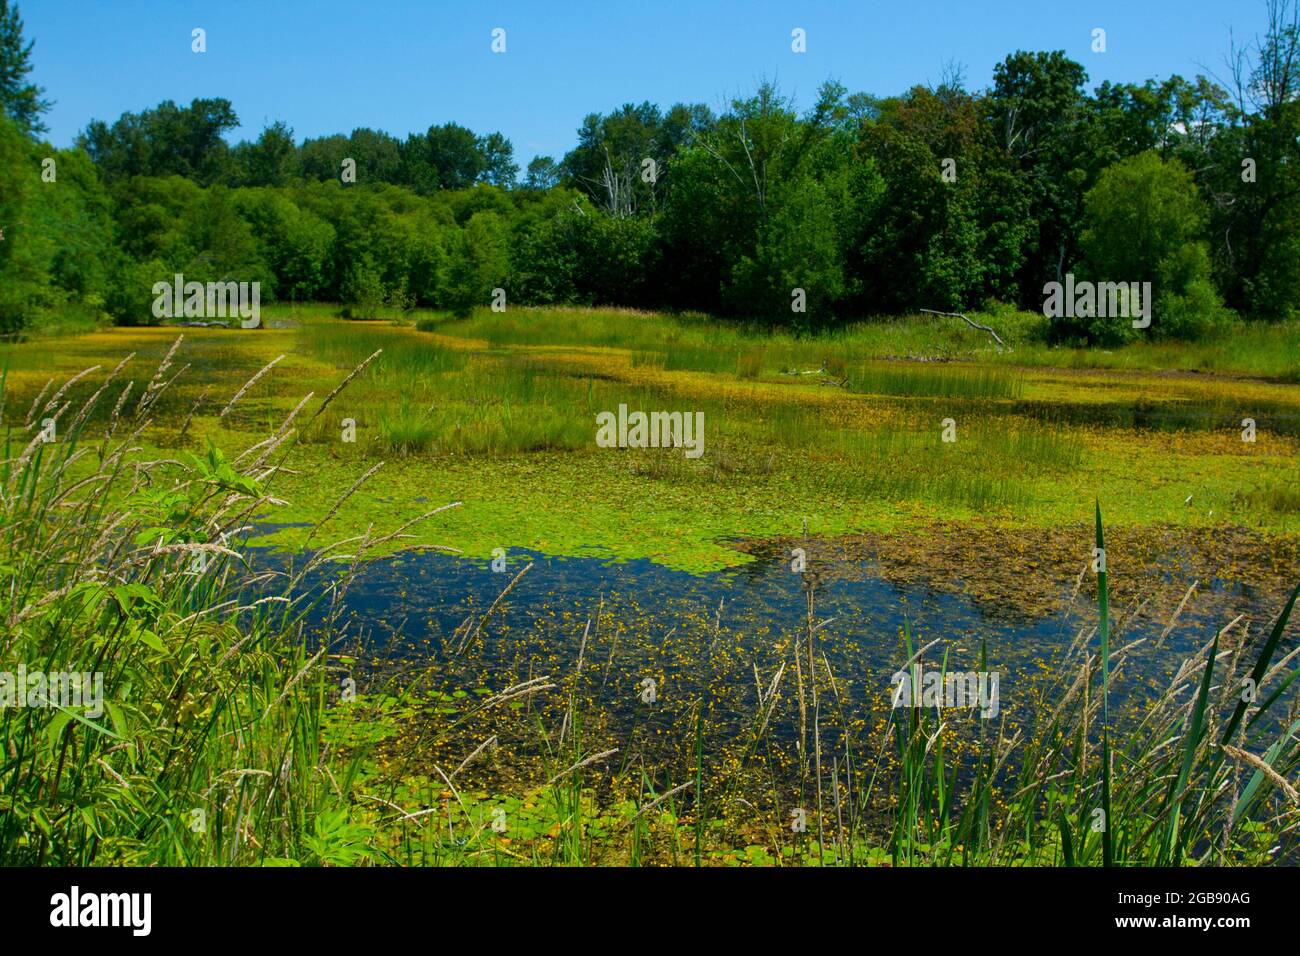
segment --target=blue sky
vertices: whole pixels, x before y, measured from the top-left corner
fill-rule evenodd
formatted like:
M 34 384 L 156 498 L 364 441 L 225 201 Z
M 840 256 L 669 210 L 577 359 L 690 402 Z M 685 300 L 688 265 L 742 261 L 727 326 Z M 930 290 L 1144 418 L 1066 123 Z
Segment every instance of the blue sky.
M 57 103 L 47 118 L 53 143 L 67 146 L 92 117 L 107 120 L 172 99 L 183 105 L 195 97 L 227 97 L 244 124 L 231 138 L 254 138 L 265 123 L 283 118 L 300 139 L 369 125 L 400 135 L 451 120 L 482 133 L 498 129 L 513 141 L 521 167 L 535 154 L 564 155 L 583 116 L 631 102 L 704 102 L 717 110 L 729 96 L 749 91 L 761 77 L 774 78 L 805 109 L 828 76 L 855 90 L 887 95 L 938 78 L 947 60 L 964 64 L 970 88 L 989 84 L 993 65 L 1014 49 L 1062 49 L 1085 65 L 1091 80 L 1137 81 L 1178 72 L 1191 78 L 1206 65 L 1221 73 L 1231 28 L 1241 40 L 1263 29 L 1262 0 L 858 0 L 850 3 L 683 0 L 537 0 L 519 3 L 359 0 L 17 0 L 30 38 L 36 39 L 34 77 Z M 790 33 L 797 26 L 807 33 L 807 53 L 792 53 Z M 191 52 L 191 29 L 206 29 L 208 53 Z M 491 30 L 506 29 L 506 54 L 491 53 Z M 1091 30 L 1106 29 L 1107 52 L 1091 52 Z

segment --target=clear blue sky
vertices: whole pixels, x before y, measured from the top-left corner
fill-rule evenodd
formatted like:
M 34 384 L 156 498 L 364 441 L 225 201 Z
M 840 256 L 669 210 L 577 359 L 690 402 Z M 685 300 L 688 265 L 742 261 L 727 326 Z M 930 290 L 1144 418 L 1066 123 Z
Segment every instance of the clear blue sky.
M 481 133 L 499 129 L 513 141 L 521 167 L 535 154 L 564 155 L 583 116 L 631 102 L 704 102 L 716 110 L 730 95 L 748 92 L 761 77 L 772 77 L 806 109 L 821 82 L 833 76 L 852 90 L 888 95 L 937 78 L 949 59 L 964 65 L 970 88 L 988 85 L 994 64 L 1016 49 L 1062 49 L 1085 66 L 1092 80 L 1138 81 L 1177 72 L 1191 78 L 1206 64 L 1221 74 L 1231 27 L 1240 41 L 1263 30 L 1261 0 L 857 0 L 843 3 L 752 0 L 609 0 L 451 3 L 444 0 L 17 0 L 34 49 L 35 79 L 57 103 L 47 118 L 53 143 L 66 146 L 91 118 L 110 120 L 169 99 L 185 104 L 195 97 L 227 97 L 244 124 L 231 139 L 254 138 L 265 123 L 283 118 L 300 139 L 367 125 L 400 135 L 452 120 Z M 495 56 L 489 49 L 494 26 L 507 30 L 507 53 Z M 790 32 L 797 26 L 807 30 L 807 53 L 791 53 Z M 191 29 L 206 28 L 208 53 L 191 53 Z M 1107 53 L 1090 51 L 1092 28 L 1107 30 Z

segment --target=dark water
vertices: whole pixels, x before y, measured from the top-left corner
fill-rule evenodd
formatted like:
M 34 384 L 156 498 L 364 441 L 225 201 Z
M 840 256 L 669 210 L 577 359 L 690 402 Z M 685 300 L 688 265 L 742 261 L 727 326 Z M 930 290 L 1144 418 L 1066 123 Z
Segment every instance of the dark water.
M 493 572 L 490 563 L 434 553 L 401 554 L 378 561 L 362 571 L 346 597 L 345 616 L 353 633 L 364 633 L 373 649 L 396 658 L 446 654 L 448 640 L 467 616 L 482 614 L 523 566 L 533 565 L 483 628 L 483 653 L 502 662 L 528 655 L 561 669 L 573 665 L 586 621 L 600 621 L 587 653 L 601 660 L 619 626 L 617 659 L 634 679 L 638 667 L 689 670 L 721 643 L 732 649 L 730 680 L 743 681 L 753 694 L 753 664 L 769 677 L 782 658 L 774 648 L 806 629 L 808 576 L 791 572 L 787 558 L 774 555 L 725 572 L 694 574 L 669 569 L 647 560 L 613 561 L 583 557 L 556 557 L 512 549 L 503 572 Z M 1030 703 L 1030 687 L 1055 670 L 1081 628 L 1095 625 L 1096 611 L 1085 595 L 1066 608 L 1073 582 L 1062 586 L 1058 610 L 1050 614 L 974 600 L 940 579 L 908 583 L 883 580 L 870 561 L 845 560 L 853 574 L 826 576 L 816 586 L 815 619 L 832 621 L 819 631 L 833 672 L 855 698 L 890 694 L 890 678 L 907 660 L 902 633 L 909 630 L 914 648 L 940 638 L 925 660 L 937 668 L 947 651 L 949 671 L 999 671 L 1002 709 L 1014 713 Z M 1121 701 L 1162 690 L 1182 662 L 1239 612 L 1251 618 L 1252 645 L 1257 646 L 1277 608 L 1237 582 L 1206 580 L 1170 635 L 1157 646 L 1166 618 L 1142 614 L 1112 637 L 1112 649 L 1142 637 L 1148 641 L 1127 659 L 1111 699 Z M 663 641 L 680 650 L 680 662 L 656 654 Z M 1294 627 L 1275 660 L 1294 645 Z M 285 557 L 265 551 L 261 560 L 278 563 Z M 1180 591 L 1192 582 L 1170 581 Z

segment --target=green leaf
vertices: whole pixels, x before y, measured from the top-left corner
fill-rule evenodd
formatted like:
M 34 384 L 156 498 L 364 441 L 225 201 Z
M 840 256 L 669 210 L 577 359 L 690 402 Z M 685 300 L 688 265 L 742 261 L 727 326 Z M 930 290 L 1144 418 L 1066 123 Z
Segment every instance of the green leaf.
M 1298 584 L 1278 617 L 1274 627 L 1262 650 L 1251 675 L 1254 685 L 1258 687 L 1268 669 L 1272 658 L 1300 592 L 1300 584 Z M 1245 699 L 1240 699 L 1220 740 L 1221 744 L 1229 743 L 1249 704 Z M 1269 698 L 1270 705 L 1274 698 Z
M 71 713 L 62 711 L 55 714 L 45 728 L 46 736 L 51 744 L 57 743 L 64 729 L 71 719 Z
M 169 655 L 170 651 L 157 634 L 150 630 L 145 628 L 140 628 L 135 633 L 136 638 L 147 646 L 165 655 Z
M 1176 864 L 1176 848 L 1181 846 L 1178 829 L 1184 789 L 1186 785 L 1197 749 L 1203 736 L 1209 689 L 1216 661 L 1219 636 L 1217 631 L 1212 642 L 1194 709 L 1191 723 L 1178 776 L 1170 792 L 1172 803 L 1164 850 L 1165 865 Z
M 124 737 L 128 734 L 129 729 L 125 714 L 119 705 L 110 701 L 105 701 L 104 705 L 107 713 L 116 733 Z

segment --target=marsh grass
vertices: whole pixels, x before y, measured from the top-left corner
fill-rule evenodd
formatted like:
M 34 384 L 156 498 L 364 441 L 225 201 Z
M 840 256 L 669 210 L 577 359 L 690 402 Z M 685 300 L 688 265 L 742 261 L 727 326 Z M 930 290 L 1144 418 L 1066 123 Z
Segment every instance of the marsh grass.
M 579 310 L 483 316 L 539 323 L 529 335 L 579 338 L 602 324 L 653 340 L 646 361 L 658 362 L 666 346 L 644 330 L 665 329 L 689 345 L 719 336 L 719 373 L 631 365 L 629 348 L 557 344 L 494 348 L 448 335 L 445 321 L 436 337 L 411 329 L 318 316 L 303 306 L 300 326 L 271 325 L 258 331 L 189 329 L 173 370 L 180 376 L 157 396 L 143 440 L 155 458 L 201 450 L 209 438 L 227 449 L 273 431 L 307 391 L 327 396 L 350 370 L 384 348 L 322 416 L 304 415 L 295 423 L 301 441 L 284 476 L 288 523 L 311 523 L 334 489 L 378 460 L 389 459 L 386 495 L 364 495 L 340 518 L 349 533 L 361 533 L 370 512 L 439 488 L 446 497 L 478 497 L 479 476 L 514 484 L 529 502 L 517 516 L 488 502 L 452 525 L 458 543 L 481 554 L 503 536 L 546 542 L 558 553 L 595 544 L 631 558 L 651 553 L 680 566 L 722 566 L 736 553 L 714 542 L 746 534 L 774 532 L 797 499 L 823 500 L 830 532 L 850 532 L 860 524 L 903 526 L 974 513 L 1041 524 L 1071 520 L 1072 503 L 1103 488 L 1116 518 L 1127 524 L 1234 522 L 1284 531 L 1296 527 L 1286 479 L 1295 454 L 1300 407 L 1290 386 L 1213 376 L 1033 370 L 979 352 L 979 362 L 843 361 L 822 349 L 834 336 L 744 339 L 701 318 Z M 10 346 L 14 402 L 26 408 L 41 390 L 94 364 L 110 369 L 124 351 L 138 353 L 119 374 L 144 384 L 171 344 L 167 329 L 135 329 L 63 340 L 53 358 L 35 342 Z M 708 452 L 698 462 L 595 447 L 595 414 L 628 407 L 704 412 Z M 640 495 L 651 517 L 628 536 L 610 531 L 620 520 L 619 498 Z M 880 387 L 911 394 L 859 393 L 843 384 L 853 368 L 884 368 Z M 285 356 L 222 418 L 227 398 L 280 354 Z M 1239 441 L 1242 416 L 1258 420 L 1261 440 L 1253 445 Z M 96 387 L 93 375 L 76 383 L 64 398 L 83 402 Z M 756 376 L 741 373 L 739 358 L 763 350 Z M 95 428 L 105 425 L 112 408 L 101 401 L 89 416 Z M 1007 379 L 1021 397 L 973 397 L 953 392 L 1008 393 Z M 942 422 L 955 421 L 957 442 L 941 443 Z M 589 516 L 583 524 L 557 520 L 569 508 Z M 343 442 L 345 420 L 356 422 L 355 444 Z M 290 530 L 276 538 L 283 545 L 301 537 Z
M 1062 474 L 1080 463 L 1079 441 L 1031 420 L 1008 420 L 1007 406 L 1023 394 L 1023 375 L 1010 370 L 981 368 L 955 363 L 869 363 L 852 366 L 822 360 L 820 375 L 849 385 L 843 391 L 866 406 L 878 397 L 888 399 L 892 412 L 877 422 L 830 421 L 816 403 L 692 395 L 688 404 L 705 415 L 712 454 L 705 467 L 659 455 L 633 455 L 630 471 L 639 476 L 666 482 L 727 481 L 736 474 L 768 474 L 802 456 L 829 464 L 828 484 L 852 496 L 957 505 L 979 511 L 1024 505 L 1032 499 L 1025 479 Z M 674 408 L 684 399 L 665 383 L 635 385 L 587 376 L 532 353 L 463 353 L 453 361 L 432 341 L 369 325 L 356 329 L 336 325 L 303 327 L 304 342 L 342 369 L 383 343 L 402 342 L 396 360 L 379 359 L 353 392 L 353 407 L 363 431 L 370 425 L 383 455 L 511 455 L 543 450 L 592 451 L 595 413 L 625 403 L 636 409 Z M 662 349 L 630 352 L 631 368 L 659 371 L 698 370 L 756 380 L 774 347 L 732 353 L 698 342 L 673 341 Z M 959 416 L 959 439 L 952 444 L 939 440 L 944 418 Z M 309 440 L 335 443 L 336 432 L 321 427 Z M 579 327 L 592 326 L 594 317 L 583 312 Z M 546 329 L 555 315 L 536 316 Z
M 944 728 L 965 718 L 917 707 L 894 709 L 885 736 L 896 747 L 897 765 L 888 840 L 895 864 L 1160 865 L 1262 863 L 1294 853 L 1300 808 L 1283 780 L 1300 762 L 1294 701 L 1289 715 L 1274 710 L 1297 672 L 1287 669 L 1294 655 L 1274 661 L 1300 586 L 1281 609 L 1266 640 L 1249 647 L 1244 639 L 1227 642 L 1225 627 L 1181 665 L 1172 683 L 1123 727 L 1115 727 L 1109 706 L 1113 687 L 1143 639 L 1116 645 L 1105 570 L 1098 574 L 1096 625 L 1083 627 L 1060 662 L 1049 694 L 1022 725 L 1003 719 L 992 726 L 975 728 L 979 743 L 961 777 L 946 750 L 952 743 Z M 930 646 L 916 650 L 908 633 L 903 650 L 909 662 L 921 659 Z M 1247 673 L 1257 689 L 1261 680 L 1271 686 L 1268 694 L 1242 694 Z M 1104 550 L 1101 511 L 1097 509 L 1096 546 Z M 1263 755 L 1229 766 L 1233 752 Z
M 678 484 L 703 501 L 812 475 L 816 492 L 840 488 L 849 500 L 911 501 L 983 511 L 1028 501 L 1038 480 L 1098 464 L 1084 433 L 1013 415 L 1019 370 L 973 376 L 963 363 L 897 363 L 865 395 L 813 383 L 871 363 L 824 353 L 824 342 L 778 339 L 761 350 L 700 320 L 626 315 L 609 331 L 600 315 L 559 313 L 516 335 L 547 336 L 569 318 L 584 324 L 570 334 L 613 334 L 640 324 L 648 369 L 705 361 L 699 342 L 719 336 L 718 378 L 746 380 L 731 391 L 690 391 L 697 381 L 601 377 L 531 352 L 447 348 L 412 331 L 371 324 L 309 323 L 291 335 L 333 375 L 306 385 L 282 362 L 255 378 L 280 351 L 214 335 L 152 345 L 148 357 L 60 376 L 39 374 L 21 396 L 0 385 L 5 441 L 0 477 L 1 658 L 7 668 L 102 672 L 108 705 L 102 720 L 52 707 L 0 708 L 0 862 L 80 865 L 358 863 L 537 865 L 619 863 L 1003 865 L 1263 864 L 1296 858 L 1296 653 L 1282 644 L 1295 596 L 1259 636 L 1233 625 L 1203 636 L 1171 682 L 1134 714 L 1107 712 L 1145 648 L 1111 602 L 1112 581 L 1096 577 L 1097 610 L 1069 622 L 1079 633 L 1051 665 L 1046 688 L 999 722 L 939 711 L 852 706 L 861 675 L 832 667 L 832 628 L 816 618 L 813 582 L 804 632 L 776 635 L 750 658 L 720 610 L 693 621 L 683 634 L 632 647 L 624 623 L 597 613 L 574 658 L 558 642 L 538 649 L 518 672 L 470 667 L 514 600 L 530 600 L 525 581 L 465 627 L 463 654 L 429 653 L 421 674 L 374 680 L 354 705 L 339 705 L 338 680 L 359 671 L 341 606 L 348 586 L 391 533 L 326 544 L 334 516 L 389 456 L 510 455 L 536 449 L 591 453 L 594 412 L 618 406 L 705 410 L 710 451 L 701 462 L 653 449 L 624 455 L 650 497 Z M 366 441 L 342 499 L 321 502 L 306 550 L 280 572 L 248 565 L 243 528 L 269 511 L 294 442 L 338 443 L 338 416 L 356 418 Z M 616 736 L 614 712 L 644 674 L 668 671 L 688 689 Z M 1240 499 L 1251 510 L 1296 513 L 1293 483 L 1263 475 Z M 195 413 L 194 431 L 160 452 L 145 452 L 145 436 Z M 58 442 L 36 441 L 43 418 L 57 419 Z M 905 632 L 900 661 L 930 650 Z M 323 592 L 304 583 L 326 567 L 336 569 Z M 791 809 L 807 810 L 809 830 L 791 832 Z M 957 442 L 941 441 L 942 418 L 956 418 Z M 498 807 L 510 820 L 505 832 L 492 827 Z M 248 443 L 206 446 L 211 434 Z M 1254 700 L 1242 699 L 1243 677 L 1254 681 Z
M 348 552 L 328 548 L 285 572 L 258 571 L 241 554 L 250 516 L 276 502 L 270 490 L 293 434 L 291 414 L 271 435 L 231 459 L 211 444 L 204 455 L 151 460 L 138 444 L 174 374 L 175 345 L 143 389 L 110 373 L 83 404 L 63 401 L 64 388 L 25 417 L 6 407 L 0 482 L 0 574 L 4 581 L 0 610 L 6 623 L 0 655 L 8 670 L 96 674 L 103 680 L 103 715 L 36 692 L 0 710 L 0 864 L 117 865 L 190 865 L 350 863 L 372 858 L 369 825 L 353 816 L 349 792 L 359 764 L 332 752 L 321 735 L 333 665 L 330 629 L 306 638 L 308 612 L 334 616 L 328 601 L 340 599 L 377 535 L 348 543 Z M 347 558 L 328 599 L 300 588 L 306 575 L 342 555 Z M 56 442 L 43 441 L 34 426 L 48 413 L 61 423 Z M 99 402 L 111 408 L 106 431 L 88 427 Z
M 503 315 L 482 308 L 466 319 L 429 319 L 423 327 L 446 335 L 485 340 L 500 348 L 515 345 L 587 345 L 663 354 L 670 367 L 729 373 L 737 356 L 761 349 L 764 373 L 858 364 L 882 358 L 974 359 L 999 365 L 1088 369 L 1210 371 L 1254 376 L 1290 383 L 1300 382 L 1300 321 L 1242 323 L 1223 336 L 1193 343 L 1143 340 L 1118 349 L 1048 346 L 1043 340 L 1047 321 L 1040 315 L 1003 310 L 968 313 L 979 321 L 996 329 L 1012 348 L 1006 351 L 995 350 L 989 336 L 954 319 L 925 315 L 865 320 L 813 335 L 796 335 L 777 329 L 715 320 L 703 315 L 632 310 L 543 307 L 511 309 Z
M 865 365 L 846 368 L 847 385 L 852 391 L 875 395 L 906 397 L 927 397 L 978 400 L 1019 398 L 1023 392 L 1023 377 L 1004 370 L 964 366 L 944 363 L 936 364 L 903 363 L 895 365 Z
M 431 451 L 442 433 L 428 410 L 413 408 L 409 395 L 403 395 L 397 409 L 380 411 L 378 420 L 379 442 L 387 452 L 399 455 L 412 455 Z
M 312 355 L 341 369 L 351 369 L 363 358 L 379 349 L 383 350 L 383 360 L 372 367 L 368 374 L 372 381 L 391 383 L 395 380 L 423 379 L 461 370 L 469 358 L 464 352 L 440 346 L 427 337 L 411 336 L 390 325 L 353 322 L 312 322 L 299 327 L 297 339 L 299 349 L 305 354 Z
M 69 387 L 50 387 L 27 413 L 7 403 L 0 489 L 3 661 L 49 672 L 88 671 L 104 674 L 104 716 L 49 705 L 0 708 L 0 862 L 7 864 L 128 865 L 262 864 L 589 865 L 612 862 L 752 865 L 1115 865 L 1260 864 L 1293 858 L 1300 813 L 1292 779 L 1300 763 L 1295 655 L 1281 651 L 1299 586 L 1258 640 L 1230 622 L 1184 659 L 1168 686 L 1131 713 L 1115 713 L 1110 699 L 1146 642 L 1124 634 L 1131 616 L 1114 613 L 1107 574 L 1096 575 L 1097 607 L 1055 663 L 1041 695 L 1006 703 L 1000 720 L 918 707 L 890 708 L 868 694 L 868 720 L 853 716 L 850 679 L 832 666 L 831 621 L 818 619 L 814 578 L 807 583 L 807 627 L 772 639 L 753 660 L 724 623 L 724 608 L 693 620 L 682 635 L 633 646 L 620 622 L 601 610 L 582 627 L 575 655 L 551 652 L 481 671 L 509 600 L 527 600 L 526 566 L 416 667 L 373 676 L 357 701 L 339 700 L 339 678 L 359 671 L 341 601 L 371 552 L 437 513 L 420 514 L 392 532 L 324 545 L 329 519 L 380 466 L 368 468 L 313 529 L 314 547 L 275 572 L 249 565 L 242 537 L 251 515 L 274 504 L 273 486 L 298 424 L 309 426 L 336 398 L 302 403 L 262 440 L 229 457 L 216 448 L 174 460 L 143 457 L 137 442 L 183 354 L 176 351 L 142 387 L 101 371 L 90 399 L 73 406 Z M 673 674 L 659 710 L 639 709 L 627 736 L 612 736 L 611 707 L 645 673 Z M 903 631 L 899 665 L 935 654 L 946 673 L 950 654 Z M 42 442 L 34 426 L 47 415 L 62 425 L 57 442 Z M 107 433 L 86 426 L 98 401 L 111 404 Z M 330 567 L 328 588 L 307 588 L 307 578 Z M 1097 507 L 1095 544 L 1106 547 Z M 808 827 L 790 831 L 795 809 Z
M 1300 514 L 1300 482 L 1285 480 L 1268 480 L 1238 492 L 1238 500 L 1243 506 L 1252 510 L 1264 509 L 1278 514 Z

